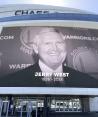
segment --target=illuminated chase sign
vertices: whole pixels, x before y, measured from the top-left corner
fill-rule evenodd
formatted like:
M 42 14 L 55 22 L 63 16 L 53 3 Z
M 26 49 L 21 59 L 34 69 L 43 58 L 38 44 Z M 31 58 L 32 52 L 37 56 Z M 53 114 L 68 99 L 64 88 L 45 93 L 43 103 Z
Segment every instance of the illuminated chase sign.
M 15 10 L 15 15 L 26 15 L 39 14 L 48 14 L 49 12 L 47 9 L 46 11 L 40 10 L 35 10 L 37 11 L 33 10 L 17 10 L 16 12 Z

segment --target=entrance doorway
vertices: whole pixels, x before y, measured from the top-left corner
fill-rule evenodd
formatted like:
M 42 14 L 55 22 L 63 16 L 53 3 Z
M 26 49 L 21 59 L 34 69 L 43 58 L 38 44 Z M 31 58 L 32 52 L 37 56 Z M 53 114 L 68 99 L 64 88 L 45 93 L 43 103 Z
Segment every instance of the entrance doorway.
M 15 110 L 17 114 L 21 117 L 25 116 L 28 117 L 32 117 L 30 116 L 35 117 L 44 117 L 41 115 L 43 115 L 44 101 L 43 99 L 18 99 L 16 105 L 16 110 Z
M 48 116 L 52 111 L 52 113 L 65 112 L 82 112 L 82 108 L 81 99 L 80 99 L 76 97 L 61 96 L 49 97 L 51 96 L 44 97 L 45 96 L 41 97 L 34 97 L 36 98 L 32 97 L 18 97 L 18 100 L 16 97 L 15 101 L 16 100 L 15 106 L 16 110 L 15 108 L 15 113 L 19 115 L 21 117 L 23 117 L 25 115 L 27 117 L 45 117 L 43 116 L 47 115 L 47 111 L 48 112 Z

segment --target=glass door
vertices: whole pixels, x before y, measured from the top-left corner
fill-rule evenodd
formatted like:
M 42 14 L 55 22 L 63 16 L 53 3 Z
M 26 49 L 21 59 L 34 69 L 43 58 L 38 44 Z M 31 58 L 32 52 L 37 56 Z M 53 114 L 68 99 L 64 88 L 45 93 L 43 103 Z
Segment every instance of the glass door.
M 5 115 L 3 116 L 8 117 L 9 105 L 9 101 L 5 100 L 6 101 L 2 101 L 2 111 L 1 115 Z
M 42 99 L 18 99 L 16 105 L 16 113 L 19 113 L 19 116 L 22 117 L 25 115 L 27 117 L 42 117 L 44 104 L 44 100 Z

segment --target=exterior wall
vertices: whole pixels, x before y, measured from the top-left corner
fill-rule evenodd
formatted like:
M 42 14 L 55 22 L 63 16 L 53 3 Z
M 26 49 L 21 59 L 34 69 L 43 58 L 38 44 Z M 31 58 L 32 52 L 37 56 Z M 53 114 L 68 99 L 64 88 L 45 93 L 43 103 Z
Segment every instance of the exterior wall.
M 94 111 L 98 112 L 98 97 L 91 97 L 93 98 L 89 98 L 89 101 L 90 105 L 89 103 L 90 107 L 90 112 L 94 112 Z

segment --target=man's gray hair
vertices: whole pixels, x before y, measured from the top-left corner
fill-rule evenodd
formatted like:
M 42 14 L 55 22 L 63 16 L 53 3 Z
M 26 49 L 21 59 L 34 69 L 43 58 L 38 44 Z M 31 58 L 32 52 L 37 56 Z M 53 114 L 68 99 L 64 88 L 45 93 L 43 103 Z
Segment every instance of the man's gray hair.
M 23 28 L 22 32 L 21 33 L 20 38 L 27 38 L 24 40 L 29 40 L 32 44 L 35 43 L 33 44 L 38 44 L 40 39 L 41 39 L 40 36 L 45 33 L 54 32 L 60 34 L 61 38 L 62 36 L 62 39 L 66 40 L 65 39 L 63 35 L 57 28 L 51 27 L 47 26 L 49 27 L 39 27 L 35 26 L 37 27 L 27 27 Z

